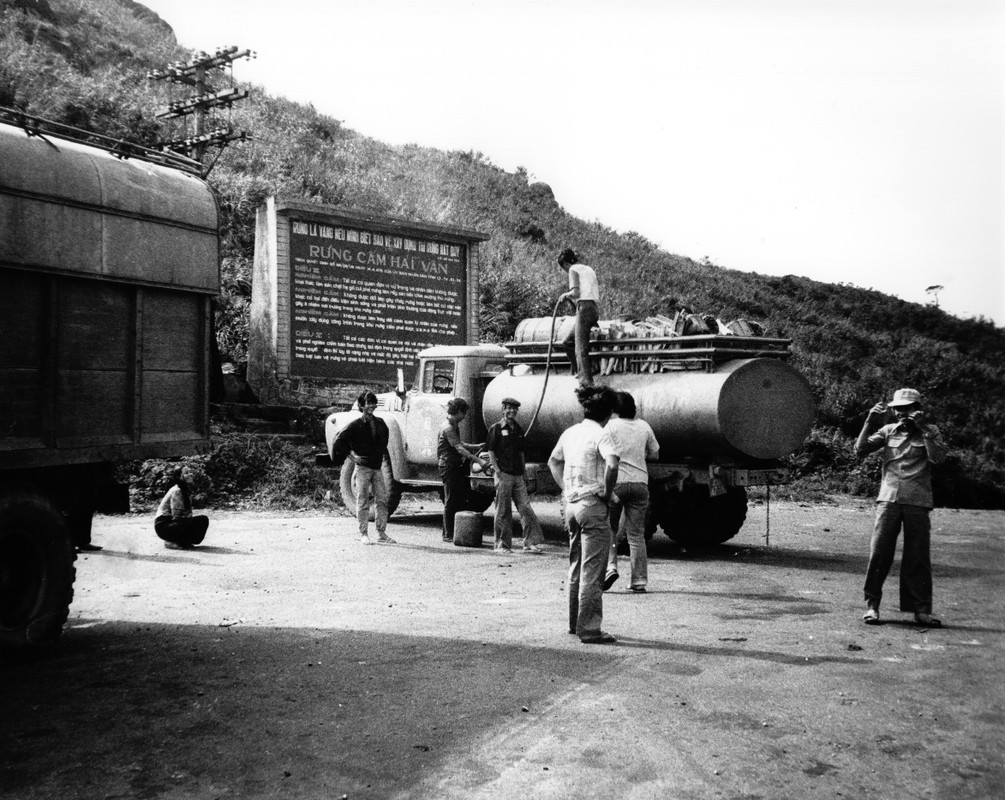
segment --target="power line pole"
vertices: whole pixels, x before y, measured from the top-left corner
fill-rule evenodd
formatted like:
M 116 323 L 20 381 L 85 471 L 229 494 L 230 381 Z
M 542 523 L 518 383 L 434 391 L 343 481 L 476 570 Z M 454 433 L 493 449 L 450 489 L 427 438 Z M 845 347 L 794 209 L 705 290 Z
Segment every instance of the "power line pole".
M 256 52 L 249 50 L 239 51 L 237 46 L 217 49 L 213 56 L 201 51 L 189 62 L 175 62 L 163 70 L 153 70 L 147 74 L 147 80 L 167 80 L 170 87 L 180 85 L 191 87 L 192 94 L 179 100 L 169 97 L 168 107 L 157 114 L 158 118 L 182 121 L 181 135 L 160 143 L 161 148 L 179 152 L 202 163 L 210 147 L 221 148 L 212 162 L 205 170 L 205 175 L 209 172 L 220 154 L 229 142 L 251 139 L 247 132 L 234 130 L 229 118 L 224 122 L 215 113 L 217 109 L 225 108 L 230 111 L 234 103 L 247 98 L 250 92 L 235 88 L 233 77 L 233 61 L 242 58 L 256 58 Z M 229 87 L 220 88 L 221 79 L 226 81 L 229 73 Z

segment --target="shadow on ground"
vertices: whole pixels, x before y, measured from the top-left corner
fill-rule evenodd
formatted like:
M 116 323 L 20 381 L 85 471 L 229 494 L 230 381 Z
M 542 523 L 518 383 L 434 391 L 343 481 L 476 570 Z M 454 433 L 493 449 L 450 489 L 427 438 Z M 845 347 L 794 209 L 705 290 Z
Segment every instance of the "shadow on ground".
M 33 662 L 3 665 L 0 698 L 5 709 L 0 729 L 0 797 L 22 799 L 63 797 L 154 797 L 173 792 L 189 796 L 381 797 L 416 784 L 448 754 L 491 729 L 520 720 L 558 694 L 606 673 L 597 662 L 620 657 L 614 650 L 584 660 L 580 652 L 353 631 L 227 628 L 116 623 L 93 625 L 79 620 L 55 653 Z

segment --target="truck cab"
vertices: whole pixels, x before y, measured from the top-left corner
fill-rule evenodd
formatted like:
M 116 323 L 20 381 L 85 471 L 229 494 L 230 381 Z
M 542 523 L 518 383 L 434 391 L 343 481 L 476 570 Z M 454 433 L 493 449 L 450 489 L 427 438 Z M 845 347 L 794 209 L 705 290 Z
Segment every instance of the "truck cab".
M 498 345 L 482 344 L 473 346 L 434 346 L 418 352 L 416 378 L 411 388 L 378 395 L 379 405 L 375 414 L 387 423 L 389 430 L 388 459 L 384 466 L 384 477 L 389 489 L 389 510 L 396 508 L 403 492 L 440 491 L 442 486 L 437 467 L 437 446 L 439 431 L 446 419 L 448 401 L 461 396 L 470 403 L 471 410 L 461 425 L 461 439 L 467 442 L 484 442 L 487 432 L 482 411 L 482 400 L 489 382 L 507 368 L 508 350 Z M 362 414 L 357 407 L 349 411 L 334 413 L 326 420 L 325 434 L 328 457 L 332 457 L 335 437 L 344 427 Z M 352 486 L 353 462 L 347 458 L 340 471 L 340 485 L 344 505 L 355 514 L 355 496 Z M 482 510 L 492 501 L 489 495 Z M 480 506 L 484 500 L 479 494 L 477 501 Z
M 492 345 L 481 345 L 472 347 L 435 346 L 418 353 L 418 368 L 415 382 L 404 398 L 405 449 L 408 463 L 418 471 L 420 465 L 437 465 L 436 451 L 438 432 L 446 417 L 446 403 L 454 397 L 462 397 L 470 403 L 471 410 L 461 425 L 462 440 L 470 442 L 484 442 L 487 432 L 482 413 L 482 400 L 487 384 L 505 369 L 508 352 L 504 348 Z

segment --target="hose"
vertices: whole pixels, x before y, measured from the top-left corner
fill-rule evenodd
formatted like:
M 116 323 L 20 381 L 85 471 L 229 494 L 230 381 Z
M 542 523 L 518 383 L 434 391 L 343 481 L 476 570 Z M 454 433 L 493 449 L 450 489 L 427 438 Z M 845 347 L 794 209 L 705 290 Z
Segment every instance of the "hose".
M 564 301 L 564 298 L 559 298 L 554 307 L 551 321 L 551 325 L 545 367 L 545 374 L 538 403 L 531 420 L 525 432 L 525 436 L 529 436 L 537 419 L 542 406 L 550 374 L 550 364 L 553 351 L 556 323 L 559 308 Z

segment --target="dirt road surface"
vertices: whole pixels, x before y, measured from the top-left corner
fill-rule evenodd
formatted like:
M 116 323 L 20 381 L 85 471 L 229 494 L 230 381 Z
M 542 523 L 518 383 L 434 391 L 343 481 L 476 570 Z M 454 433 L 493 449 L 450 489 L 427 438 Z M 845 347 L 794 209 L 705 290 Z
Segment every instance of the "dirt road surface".
M 768 544 L 764 506 L 753 506 L 741 535 L 709 554 L 685 553 L 660 535 L 651 546 L 649 594 L 630 594 L 625 576 L 605 596 L 605 628 L 620 638 L 616 645 L 588 646 L 566 632 L 566 552 L 554 503 L 538 503 L 550 541 L 545 556 L 496 556 L 490 548 L 468 549 L 441 543 L 435 505 L 393 519 L 389 530 L 398 545 L 361 546 L 349 517 L 215 512 L 205 546 L 189 552 L 164 549 L 147 517 L 100 517 L 93 538 L 105 550 L 79 557 L 76 596 L 61 647 L 41 659 L 3 665 L 0 693 L 0 798 L 31 800 L 118 798 L 493 798 L 987 798 L 1004 796 L 1005 513 L 941 510 L 934 512 L 933 555 L 937 613 L 948 625 L 939 631 L 919 628 L 896 609 L 897 574 L 888 579 L 883 626 L 867 627 L 860 620 L 872 504 L 848 501 L 834 507 L 772 503 Z

